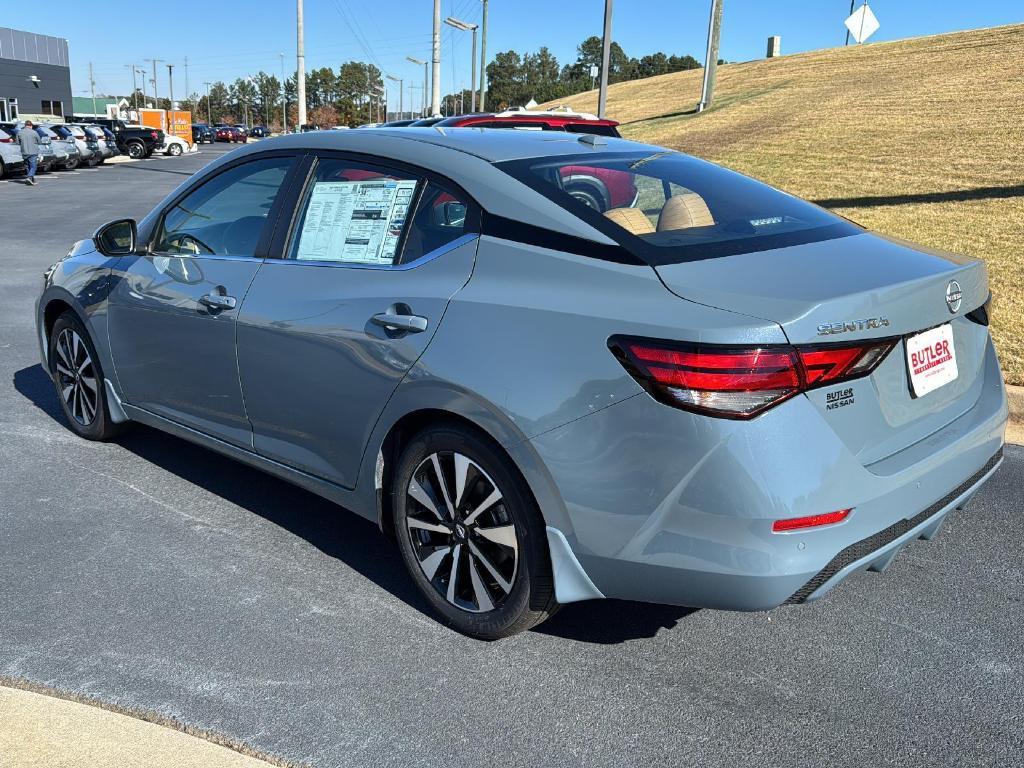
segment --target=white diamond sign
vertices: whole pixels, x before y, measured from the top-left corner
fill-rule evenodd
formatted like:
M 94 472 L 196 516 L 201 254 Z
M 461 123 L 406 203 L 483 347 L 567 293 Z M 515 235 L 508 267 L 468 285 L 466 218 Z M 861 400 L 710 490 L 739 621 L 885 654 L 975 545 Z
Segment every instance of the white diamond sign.
M 857 43 L 861 43 L 868 39 L 871 35 L 879 29 L 880 24 L 866 2 L 845 20 L 845 25 Z

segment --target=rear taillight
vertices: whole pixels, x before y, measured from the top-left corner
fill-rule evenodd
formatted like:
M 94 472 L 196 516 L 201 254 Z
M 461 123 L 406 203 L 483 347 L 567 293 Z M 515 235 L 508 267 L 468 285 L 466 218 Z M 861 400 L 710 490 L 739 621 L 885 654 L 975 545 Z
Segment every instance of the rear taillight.
M 846 509 L 833 512 L 794 518 L 775 520 L 772 525 L 772 531 L 776 533 L 794 531 L 834 524 L 844 521 L 853 509 Z
M 14 143 L 14 139 L 12 138 L 9 137 L 5 138 L 0 138 L 0 143 Z
M 685 343 L 620 336 L 609 339 L 609 347 L 626 369 L 659 401 L 677 407 L 711 415 L 737 419 L 749 419 L 801 392 L 867 375 L 880 363 L 897 342 L 893 339 L 875 340 L 857 345 L 841 345 L 738 347 Z
M 151 137 L 155 140 L 157 140 L 159 138 L 158 133 L 159 132 L 153 131 L 151 133 Z

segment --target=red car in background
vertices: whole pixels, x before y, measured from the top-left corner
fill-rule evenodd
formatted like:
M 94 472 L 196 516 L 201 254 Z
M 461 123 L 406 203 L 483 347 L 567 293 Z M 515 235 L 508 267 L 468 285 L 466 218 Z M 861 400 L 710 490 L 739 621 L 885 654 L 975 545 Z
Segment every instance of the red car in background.
M 236 127 L 224 124 L 217 124 L 213 126 L 215 134 L 215 141 L 221 142 L 247 143 L 248 135 Z
M 599 118 L 591 114 L 574 112 L 565 108 L 543 111 L 516 108 L 497 113 L 480 113 L 449 117 L 436 123 L 433 127 L 464 127 L 517 129 L 522 130 L 551 130 L 610 137 L 619 137 L 617 121 Z M 629 173 L 610 169 L 586 166 L 565 166 L 561 172 L 565 189 L 576 199 L 594 209 L 603 212 L 616 208 L 632 207 L 637 200 L 637 189 Z

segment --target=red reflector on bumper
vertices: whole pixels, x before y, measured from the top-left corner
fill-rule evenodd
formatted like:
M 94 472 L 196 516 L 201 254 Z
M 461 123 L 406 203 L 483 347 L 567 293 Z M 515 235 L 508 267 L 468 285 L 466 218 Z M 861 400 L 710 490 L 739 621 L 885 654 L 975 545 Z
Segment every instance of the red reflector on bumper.
M 833 512 L 802 517 L 778 520 L 773 522 L 772 527 L 772 532 L 783 532 L 820 526 L 834 524 L 842 521 L 849 515 L 852 509 L 848 509 Z

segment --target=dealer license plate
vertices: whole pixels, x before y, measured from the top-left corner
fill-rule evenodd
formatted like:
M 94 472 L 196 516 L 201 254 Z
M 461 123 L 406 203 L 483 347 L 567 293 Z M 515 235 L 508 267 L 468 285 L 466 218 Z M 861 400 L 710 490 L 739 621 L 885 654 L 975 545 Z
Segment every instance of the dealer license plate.
M 905 344 L 911 388 L 915 397 L 923 396 L 955 380 L 958 374 L 952 328 L 950 324 L 946 324 L 906 338 Z

